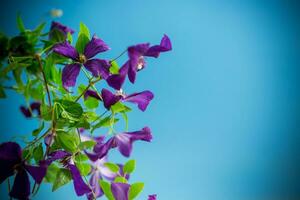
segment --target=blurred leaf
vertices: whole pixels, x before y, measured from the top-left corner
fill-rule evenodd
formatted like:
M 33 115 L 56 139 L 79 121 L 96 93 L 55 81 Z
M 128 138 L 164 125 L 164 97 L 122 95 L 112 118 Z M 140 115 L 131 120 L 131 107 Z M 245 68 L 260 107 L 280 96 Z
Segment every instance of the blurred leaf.
M 119 176 L 115 178 L 114 182 L 119 183 L 127 183 L 127 179 L 123 177 Z
M 78 148 L 81 150 L 89 149 L 94 147 L 96 143 L 94 140 L 90 140 L 88 141 L 84 141 L 79 144 Z
M 67 40 L 71 45 L 73 41 L 73 39 L 72 34 L 69 32 L 67 34 Z
M 80 25 L 80 29 L 79 34 L 83 34 L 83 35 L 87 36 L 88 39 L 90 39 L 90 32 L 88 28 L 85 24 L 81 22 Z
M 40 160 L 44 159 L 43 158 L 43 148 L 41 142 L 39 145 L 34 148 L 33 153 L 33 157 L 37 164 Z
M 82 34 L 80 34 L 78 38 L 75 46 L 76 50 L 80 53 L 83 53 L 84 49 L 86 45 L 89 41 L 89 39 L 86 35 Z
M 22 19 L 19 13 L 17 16 L 17 26 L 20 32 L 25 32 L 25 30 L 26 30 Z
M 88 156 L 82 153 L 77 154 L 74 158 L 74 161 L 77 162 L 83 162 L 88 160 L 89 159 Z
M 55 179 L 56 181 L 57 174 L 59 170 L 59 166 L 58 168 L 53 162 L 47 169 L 47 172 L 44 180 L 49 183 L 54 183 Z
M 109 71 L 113 74 L 118 74 L 119 72 L 119 66 L 116 61 L 112 61 L 111 64 L 110 69 L 109 67 Z
M 119 170 L 120 170 L 118 165 L 115 164 L 110 162 L 107 162 L 103 164 L 105 165 L 105 166 L 111 170 L 111 171 L 117 173 L 115 172 L 119 172 Z
M 51 121 L 52 119 L 52 111 L 50 107 L 44 104 L 42 104 L 41 109 L 41 117 L 46 121 Z
M 91 169 L 91 168 L 90 164 L 81 162 L 75 162 L 76 166 L 80 172 L 80 173 L 82 176 L 86 176 L 90 173 Z
M 99 103 L 99 100 L 96 99 L 92 97 L 88 97 L 85 101 L 84 99 L 84 103 L 86 107 L 90 109 L 94 109 L 98 107 Z
M 128 117 L 126 113 L 127 112 L 121 112 L 121 114 L 125 122 L 125 128 L 127 132 L 128 130 Z
M 83 110 L 80 104 L 72 101 L 66 100 L 57 100 L 56 102 L 60 104 L 61 108 L 63 109 L 62 114 L 61 112 L 63 118 L 66 118 L 71 120 L 78 121 L 82 115 L 83 114 Z
M 132 184 L 129 190 L 129 200 L 132 200 L 136 198 L 143 189 L 144 187 L 144 183 L 138 182 L 140 183 L 136 183 Z
M 6 96 L 4 89 L 1 85 L 0 87 L 0 98 L 5 98 Z
M 61 131 L 57 131 L 57 135 L 56 137 L 60 144 L 61 144 L 62 148 L 69 152 L 73 152 L 72 153 L 76 152 L 78 146 L 80 142 L 80 140 L 76 132 L 72 131 L 67 133 L 68 132 Z
M 110 127 L 111 125 L 111 121 L 112 121 L 110 116 L 106 117 L 105 118 L 100 120 L 97 124 L 93 126 L 91 132 L 92 132 L 96 129 L 102 127 Z M 116 118 L 115 117 L 113 122 L 112 122 L 113 124 L 119 121 L 120 120 Z
M 128 163 L 127 161 L 123 167 L 123 172 L 127 174 L 129 174 L 133 172 L 135 168 L 136 162 L 135 160 L 129 160 Z
M 108 182 L 101 180 L 99 180 L 99 183 L 105 195 L 108 199 L 109 200 L 115 200 L 115 199 L 112 193 L 110 185 Z
M 117 103 L 111 106 L 111 109 L 114 113 L 125 112 L 131 111 L 131 109 L 120 102 L 117 102 Z
M 70 171 L 66 169 L 62 168 L 58 170 L 56 178 L 53 184 L 52 191 L 53 192 L 62 186 L 68 183 L 72 180 L 72 177 Z
M 35 137 L 39 135 L 39 134 L 44 128 L 44 122 L 42 122 L 41 126 L 38 128 L 34 130 L 33 129 L 32 136 L 36 136 Z

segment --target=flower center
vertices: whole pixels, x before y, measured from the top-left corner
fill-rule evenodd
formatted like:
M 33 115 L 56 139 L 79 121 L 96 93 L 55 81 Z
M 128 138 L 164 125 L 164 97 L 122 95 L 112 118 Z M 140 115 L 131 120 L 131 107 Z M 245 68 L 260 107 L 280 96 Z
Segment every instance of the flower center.
M 123 90 L 121 89 L 119 90 L 117 90 L 116 93 L 117 96 L 122 96 L 124 99 L 126 96 Z
M 79 57 L 79 62 L 81 63 L 85 63 L 87 60 L 85 56 L 86 55 L 80 54 Z
M 140 56 L 138 60 L 137 69 L 139 70 L 143 69 L 145 65 L 145 61 L 143 56 Z

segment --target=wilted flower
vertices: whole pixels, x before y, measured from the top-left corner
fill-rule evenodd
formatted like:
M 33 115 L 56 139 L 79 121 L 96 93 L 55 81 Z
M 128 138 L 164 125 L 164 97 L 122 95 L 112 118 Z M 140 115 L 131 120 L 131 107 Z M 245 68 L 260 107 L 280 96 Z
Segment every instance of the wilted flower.
M 49 36 L 50 39 L 56 36 L 57 32 L 66 38 L 68 33 L 73 34 L 74 32 L 75 31 L 70 28 L 58 22 L 52 21 L 50 29 Z

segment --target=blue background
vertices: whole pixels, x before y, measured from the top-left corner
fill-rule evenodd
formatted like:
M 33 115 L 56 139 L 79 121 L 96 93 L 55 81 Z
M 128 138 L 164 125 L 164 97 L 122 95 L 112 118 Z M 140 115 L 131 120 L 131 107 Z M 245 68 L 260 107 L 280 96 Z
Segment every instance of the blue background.
M 146 182 L 145 189 L 139 199 L 146 199 L 147 194 L 157 193 L 160 200 L 183 200 L 286 199 L 300 199 L 300 176 L 299 93 L 299 53 L 300 41 L 299 16 L 300 8 L 296 1 L 245 1 L 153 0 L 149 1 L 133 0 L 91 0 L 87 1 L 71 0 L 33 0 L 21 1 L 12 0 L 1 2 L 1 30 L 9 34 L 16 34 L 15 21 L 16 12 L 20 11 L 27 27 L 33 28 L 37 23 L 50 20 L 48 11 L 53 8 L 61 8 L 64 12 L 63 17 L 57 20 L 77 30 L 80 21 L 87 24 L 92 33 L 96 33 L 113 48 L 111 52 L 102 55 L 108 58 L 115 57 L 129 45 L 144 42 L 158 43 L 164 32 L 173 40 L 173 51 L 162 55 L 158 60 L 148 59 L 147 68 L 138 74 L 136 85 L 125 84 L 127 93 L 149 89 L 155 93 L 155 98 L 145 113 L 135 111 L 130 114 L 130 130 L 139 129 L 148 124 L 153 130 L 154 138 L 152 144 L 136 143 L 132 157 L 137 160 L 137 169 L 131 180 Z M 38 123 L 26 120 L 18 111 L 18 105 L 24 103 L 21 97 L 9 91 L 9 98 L 0 101 L 1 111 L 1 141 L 5 141 L 16 135 L 29 133 Z M 44 185 L 35 199 L 77 199 L 72 184 L 52 193 L 49 185 Z M 1 193 L 6 195 L 6 184 L 2 184 Z M 125 61 L 126 56 L 119 61 Z

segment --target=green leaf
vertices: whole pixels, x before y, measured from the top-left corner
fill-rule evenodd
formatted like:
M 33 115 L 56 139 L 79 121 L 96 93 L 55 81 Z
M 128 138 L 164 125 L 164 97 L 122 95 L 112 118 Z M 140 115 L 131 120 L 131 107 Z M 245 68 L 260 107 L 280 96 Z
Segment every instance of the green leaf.
M 90 164 L 81 162 L 75 162 L 76 166 L 80 172 L 80 173 L 82 176 L 86 176 L 90 173 L 91 169 L 91 168 Z
M 73 41 L 73 39 L 72 34 L 69 32 L 67 34 L 67 40 L 71 45 Z
M 80 143 L 78 147 L 81 151 L 82 150 L 93 148 L 95 146 L 96 142 L 92 140 L 88 140 L 90 141 L 85 141 Z
M 82 34 L 88 37 L 89 40 L 90 38 L 90 32 L 88 28 L 85 24 L 81 22 L 80 25 L 80 29 L 79 34 Z
M 144 187 L 144 183 L 139 182 L 137 183 L 132 184 L 129 190 L 129 200 L 132 200 L 136 198 L 143 189 Z
M 111 108 L 112 112 L 117 113 L 122 112 L 126 112 L 131 111 L 131 109 L 120 102 L 117 102 L 117 103 L 111 106 Z
M 47 172 L 44 180 L 49 183 L 54 183 L 55 179 L 56 181 L 57 174 L 59 170 L 59 166 L 58 168 L 53 162 L 47 169 Z
M 30 160 L 32 155 L 32 148 L 26 148 L 28 149 L 24 149 L 22 152 L 22 158 L 25 160 Z
M 88 156 L 82 153 L 77 154 L 74 158 L 74 161 L 77 162 L 83 162 L 88 160 L 89 159 Z
M 84 49 L 86 45 L 89 41 L 89 39 L 86 35 L 82 34 L 79 34 L 75 47 L 76 49 L 79 53 L 83 53 Z
M 26 30 L 22 19 L 19 13 L 17 16 L 17 26 L 20 32 L 25 32 L 25 30 Z
M 118 165 L 115 164 L 110 162 L 107 162 L 103 164 L 105 165 L 105 166 L 111 170 L 111 171 L 117 173 L 115 172 L 119 172 L 119 170 L 120 170 Z
M 42 104 L 41 109 L 41 117 L 46 121 L 51 121 L 52 117 L 52 109 L 48 106 L 44 104 Z
M 44 123 L 42 123 L 40 127 L 36 129 L 32 132 L 32 136 L 38 136 L 40 132 L 44 129 Z
M 115 200 L 115 199 L 112 193 L 110 185 L 108 182 L 101 180 L 99 180 L 99 183 L 105 195 L 108 199 L 109 200 Z
M 57 131 L 57 137 L 56 137 L 58 141 L 62 147 L 64 149 L 69 152 L 73 152 L 72 153 L 76 152 L 77 149 L 80 142 L 80 140 L 77 133 L 73 131 L 66 133 L 68 132 L 61 131 Z
M 88 97 L 85 101 L 84 99 L 84 103 L 86 107 L 90 109 L 94 109 L 98 107 L 99 103 L 99 100 L 96 99 L 92 97 Z
M 121 112 L 121 114 L 125 122 L 125 128 L 127 132 L 128 130 L 128 117 L 126 113 L 127 112 Z
M 118 74 L 119 72 L 119 66 L 116 61 L 112 61 L 111 64 L 110 69 L 109 67 L 109 71 L 113 74 Z
M 128 163 L 127 161 L 123 167 L 123 169 L 124 173 L 129 174 L 133 172 L 135 168 L 136 162 L 135 160 L 129 160 Z
M 0 87 L 0 98 L 5 98 L 6 96 L 4 89 L 1 85 Z
M 110 127 L 112 122 L 113 124 L 119 121 L 119 119 L 115 118 L 114 119 L 113 123 L 112 120 L 110 116 L 109 116 L 107 117 L 106 117 L 102 119 L 95 125 L 92 128 L 91 132 L 92 132 L 96 129 L 102 127 Z
M 72 177 L 70 171 L 66 169 L 62 168 L 58 170 L 57 175 L 52 188 L 52 192 L 53 192 L 62 186 L 68 183 L 72 180 Z
M 80 104 L 72 101 L 66 100 L 59 100 L 55 101 L 58 102 L 63 110 L 61 114 L 62 114 L 62 117 L 68 119 L 76 121 L 78 121 L 81 116 L 82 116 L 83 112 L 83 110 Z
M 123 177 L 119 176 L 115 178 L 114 182 L 119 183 L 127 183 L 127 179 Z
M 43 158 L 43 148 L 41 142 L 39 145 L 34 148 L 33 153 L 33 157 L 37 164 L 40 160 L 44 159 Z

